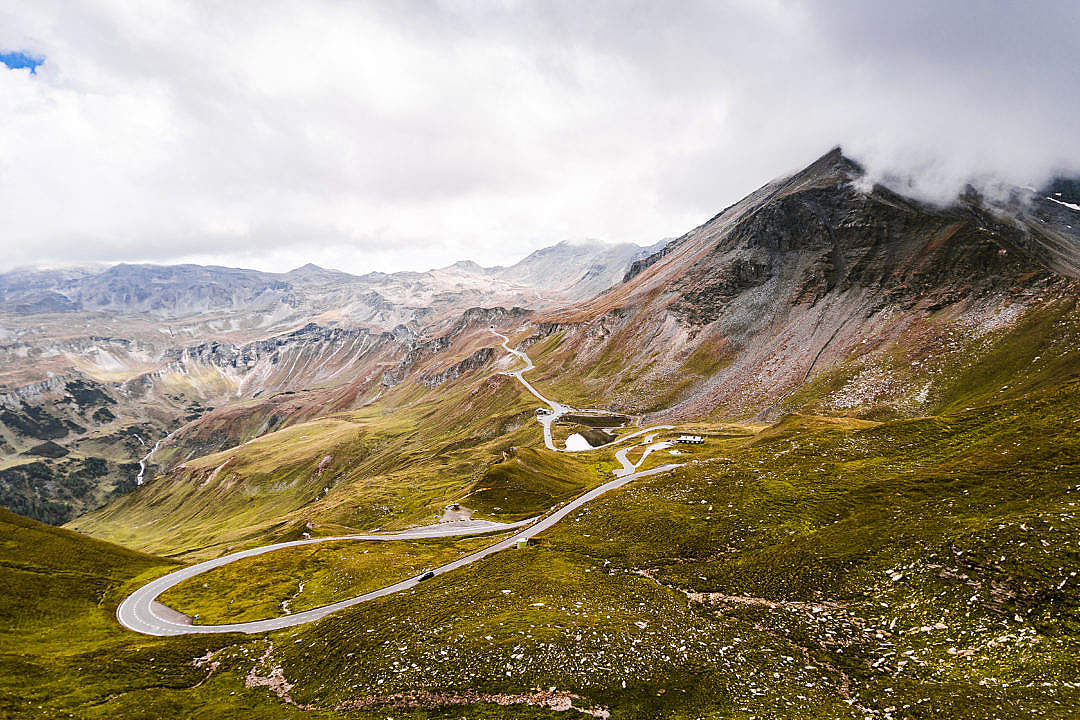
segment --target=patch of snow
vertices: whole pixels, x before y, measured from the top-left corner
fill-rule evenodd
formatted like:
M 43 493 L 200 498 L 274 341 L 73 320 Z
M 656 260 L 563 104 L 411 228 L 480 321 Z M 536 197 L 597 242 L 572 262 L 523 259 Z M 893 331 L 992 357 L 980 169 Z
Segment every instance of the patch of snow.
M 1080 205 L 1075 204 L 1055 199 L 1056 198 L 1048 197 L 1046 199 L 1073 210 L 1080 212 Z
M 588 450 L 592 448 L 591 444 L 579 433 L 574 433 L 567 438 L 565 448 L 568 451 L 581 451 Z

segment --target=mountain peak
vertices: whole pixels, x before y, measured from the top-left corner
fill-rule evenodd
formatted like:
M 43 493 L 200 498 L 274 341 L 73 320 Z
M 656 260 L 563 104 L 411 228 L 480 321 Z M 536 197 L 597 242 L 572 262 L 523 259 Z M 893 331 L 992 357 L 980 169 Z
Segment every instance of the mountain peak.
M 445 268 L 473 273 L 478 273 L 482 274 L 486 272 L 486 269 L 478 263 L 472 260 L 462 260 L 456 262 Z
M 781 185 L 803 187 L 819 184 L 824 185 L 838 182 L 851 181 L 863 176 L 865 172 L 860 164 L 843 154 L 841 146 L 836 146 L 801 170 L 781 181 Z
M 313 263 L 307 263 L 286 273 L 285 277 L 302 280 L 315 281 L 338 281 L 351 277 L 348 273 L 338 270 L 324 268 Z
M 307 277 L 337 274 L 341 271 L 330 270 L 309 262 L 285 273 L 286 275 L 293 276 Z

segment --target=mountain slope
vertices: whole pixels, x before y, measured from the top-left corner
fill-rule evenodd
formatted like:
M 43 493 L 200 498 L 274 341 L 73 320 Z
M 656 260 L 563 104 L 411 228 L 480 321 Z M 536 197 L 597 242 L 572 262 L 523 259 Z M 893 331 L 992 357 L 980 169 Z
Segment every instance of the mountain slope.
M 0 716 L 49 719 L 61 717 L 96 718 L 239 717 L 253 715 L 263 718 L 336 717 L 336 713 L 308 713 L 284 705 L 262 688 L 246 686 L 244 680 L 253 663 L 228 657 L 227 647 L 240 658 L 257 656 L 263 649 L 255 642 L 229 638 L 184 637 L 165 640 L 136 635 L 120 627 L 115 620 L 116 607 L 128 589 L 149 578 L 175 568 L 176 564 L 23 518 L 0 508 L 0 621 Z
M 1076 281 L 1055 271 L 1042 228 L 1027 215 L 1003 216 L 967 196 L 949 208 L 929 208 L 881 187 L 865 188 L 857 165 L 835 150 L 794 176 L 769 184 L 661 250 L 657 260 L 639 264 L 624 283 L 575 308 L 558 311 L 476 310 L 429 327 L 426 340 L 401 329 L 380 345 L 348 357 L 343 382 L 319 382 L 336 372 L 320 339 L 301 358 L 266 366 L 265 397 L 245 390 L 246 402 L 226 404 L 178 431 L 155 456 L 168 478 L 73 525 L 141 548 L 199 550 L 188 538 L 225 542 L 292 533 L 309 521 L 363 529 L 372 522 L 414 522 L 465 492 L 476 478 L 471 468 L 498 463 L 509 447 L 495 427 L 514 427 L 514 438 L 529 437 L 537 428 L 524 420 L 529 397 L 493 373 L 500 355 L 485 327 L 493 322 L 527 348 L 537 365 L 531 380 L 548 395 L 585 407 L 599 405 L 652 421 L 773 420 L 793 411 L 879 420 L 919 416 L 995 402 L 1058 386 L 1080 373 L 1080 316 Z M 477 437 L 457 467 L 447 467 L 430 446 L 450 446 Z M 375 476 L 394 500 L 381 509 L 362 479 Z M 243 358 L 247 352 L 209 346 L 193 356 Z M 257 501 L 247 511 L 235 505 L 237 487 Z M 467 415 L 456 411 L 463 397 L 483 397 Z M 315 471 L 329 457 L 331 483 Z M 525 482 L 544 484 L 540 473 L 524 474 Z M 458 417 L 459 426 L 443 427 L 445 417 Z M 403 443 L 403 422 L 415 439 Z M 301 422 L 310 430 L 282 431 Z M 267 442 L 245 445 L 268 432 Z
M 536 251 L 514 265 L 504 268 L 493 268 L 487 272 L 504 281 L 535 287 L 571 302 L 585 300 L 617 284 L 634 263 L 657 252 L 666 244 L 666 240 L 647 247 L 643 247 L 627 243 L 612 245 L 596 242 L 564 242 Z
M 769 417 L 812 398 L 790 396 L 828 371 L 852 378 L 865 372 L 868 387 L 848 386 L 843 409 L 848 412 L 918 413 L 931 411 L 951 396 L 949 379 L 976 359 L 1026 312 L 1073 315 L 1077 284 L 1063 259 L 1080 255 L 1080 232 L 1063 222 L 1024 211 L 1008 217 L 971 195 L 946 208 L 930 208 L 881 187 L 863 188 L 861 168 L 835 150 L 792 177 L 769 184 L 671 244 L 650 262 L 641 263 L 624 283 L 574 310 L 541 312 L 531 344 L 548 338 L 550 379 L 581 378 L 563 385 L 572 398 L 608 396 L 612 410 L 660 412 L 657 417 Z M 839 388 L 822 388 L 814 407 L 839 409 Z M 870 377 L 885 377 L 893 391 L 875 393 Z M 933 374 L 918 371 L 922 364 L 939 361 L 948 366 Z

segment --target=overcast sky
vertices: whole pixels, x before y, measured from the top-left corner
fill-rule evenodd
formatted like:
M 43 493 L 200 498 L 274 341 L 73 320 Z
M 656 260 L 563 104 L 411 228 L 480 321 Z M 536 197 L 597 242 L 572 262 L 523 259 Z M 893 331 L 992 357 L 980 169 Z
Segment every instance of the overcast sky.
M 0 68 L 0 267 L 97 261 L 199 262 L 282 270 L 310 262 L 351 271 L 425 269 L 465 258 L 505 265 L 546 244 L 588 238 L 644 244 L 681 234 L 766 181 L 803 166 L 838 143 L 875 173 L 914 177 L 918 193 L 945 198 L 970 178 L 1036 184 L 1056 172 L 1080 172 L 1080 3 L 804 2 L 404 2 L 225 2 L 0 0 L 0 53 L 24 53 L 42 62 L 35 68 Z

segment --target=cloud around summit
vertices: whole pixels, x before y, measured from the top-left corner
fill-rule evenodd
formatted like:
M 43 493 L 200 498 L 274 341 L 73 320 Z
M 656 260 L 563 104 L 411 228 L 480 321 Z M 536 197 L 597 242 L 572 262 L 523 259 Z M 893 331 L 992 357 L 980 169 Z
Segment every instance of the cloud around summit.
M 352 5 L 328 2 L 138 3 L 41 2 L 0 5 L 0 53 L 41 61 L 34 67 L 0 67 L 0 219 L 5 267 L 30 264 L 197 261 L 281 270 L 311 262 L 352 271 L 423 269 L 467 258 L 487 264 L 507 264 L 544 245 L 579 237 L 644 243 L 679 234 L 773 177 L 797 169 L 838 143 L 876 176 L 911 180 L 913 193 L 944 199 L 967 182 L 1039 183 L 1056 173 L 1080 173 L 1080 99 L 1074 76 L 1080 61 L 1080 5 L 1073 3 L 703 2 L 397 3 Z

